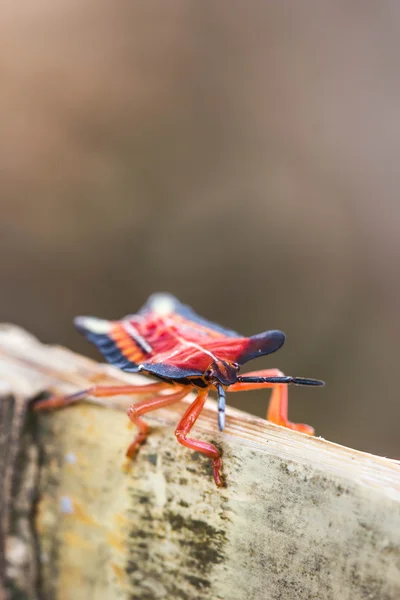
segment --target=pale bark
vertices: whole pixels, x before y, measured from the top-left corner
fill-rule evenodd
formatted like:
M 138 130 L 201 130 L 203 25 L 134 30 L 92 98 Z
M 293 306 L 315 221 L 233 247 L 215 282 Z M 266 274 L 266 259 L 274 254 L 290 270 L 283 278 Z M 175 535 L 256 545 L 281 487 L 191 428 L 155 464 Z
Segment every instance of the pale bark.
M 187 401 L 144 417 L 155 429 L 131 463 L 123 455 L 134 433 L 124 413 L 130 398 L 115 399 L 106 406 L 84 402 L 52 413 L 33 414 L 28 405 L 28 400 L 45 391 L 69 392 L 95 383 L 143 381 L 60 348 L 46 347 L 17 327 L 3 326 L 0 331 L 0 374 L 2 397 L 0 402 L 1 560 L 3 591 L 10 598 L 73 600 L 161 599 L 286 600 L 302 599 L 355 600 L 360 599 L 397 600 L 400 596 L 400 467 L 396 462 L 348 449 L 320 439 L 297 434 L 236 410 L 228 410 L 226 431 L 218 433 L 215 405 L 211 400 L 194 428 L 199 437 L 215 442 L 223 451 L 226 488 L 217 489 L 212 478 L 209 460 L 178 445 L 173 428 L 187 405 Z

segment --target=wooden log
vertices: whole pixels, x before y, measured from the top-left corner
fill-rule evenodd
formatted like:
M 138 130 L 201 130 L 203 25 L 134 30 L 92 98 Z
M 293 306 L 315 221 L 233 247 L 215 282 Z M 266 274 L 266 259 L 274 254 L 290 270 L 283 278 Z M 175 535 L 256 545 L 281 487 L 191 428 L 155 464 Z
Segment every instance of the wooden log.
M 118 398 L 104 406 L 87 402 L 49 413 L 33 414 L 27 402 L 42 391 L 70 392 L 97 383 L 143 381 L 60 348 L 44 346 L 24 331 L 12 326 L 0 327 L 0 451 L 1 504 L 0 559 L 3 598 L 13 599 L 98 600 L 213 599 L 233 600 L 356 599 L 397 600 L 400 596 L 400 466 L 394 461 L 367 454 L 281 428 L 237 410 L 228 410 L 226 431 L 217 431 L 215 402 L 210 401 L 195 427 L 199 437 L 215 442 L 223 451 L 226 487 L 218 490 L 213 482 L 209 460 L 178 445 L 173 430 L 187 402 L 148 415 L 153 431 L 132 462 L 123 457 L 133 433 L 125 413 L 130 398 Z

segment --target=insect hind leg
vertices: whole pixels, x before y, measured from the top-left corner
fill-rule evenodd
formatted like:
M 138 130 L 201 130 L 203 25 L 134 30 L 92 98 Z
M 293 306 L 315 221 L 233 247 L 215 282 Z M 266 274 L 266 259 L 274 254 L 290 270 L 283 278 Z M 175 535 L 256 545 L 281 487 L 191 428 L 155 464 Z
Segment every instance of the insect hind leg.
M 68 395 L 54 396 L 43 400 L 39 400 L 34 403 L 33 408 L 34 411 L 49 410 L 59 408 L 63 408 L 81 400 L 89 396 L 96 397 L 110 397 L 119 395 L 140 394 L 145 394 L 154 392 L 158 392 L 170 385 L 166 383 L 162 382 L 135 386 L 136 385 L 104 386 L 93 386 Z

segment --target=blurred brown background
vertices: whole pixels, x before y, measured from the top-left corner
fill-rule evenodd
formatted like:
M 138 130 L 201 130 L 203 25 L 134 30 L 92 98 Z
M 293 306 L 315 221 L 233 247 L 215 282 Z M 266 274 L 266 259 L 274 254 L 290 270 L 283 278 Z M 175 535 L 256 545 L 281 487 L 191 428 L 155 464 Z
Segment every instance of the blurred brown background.
M 389 456 L 400 457 L 398 367 L 400 340 L 399 316 L 400 186 L 400 9 L 394 2 L 215 2 L 181 1 L 39 0 L 33 4 L 4 3 L 0 23 L 0 203 L 1 320 L 19 323 L 47 342 L 65 344 L 77 350 L 97 356 L 70 324 L 74 315 L 86 313 L 113 318 L 135 311 L 152 291 L 170 291 L 208 317 L 248 334 L 275 327 L 287 332 L 287 344 L 278 354 L 262 359 L 251 367 L 278 366 L 289 374 L 326 379 L 325 389 L 291 389 L 290 417 L 313 424 L 320 435 L 337 442 Z M 261 415 L 265 413 L 265 393 L 228 396 L 232 403 Z

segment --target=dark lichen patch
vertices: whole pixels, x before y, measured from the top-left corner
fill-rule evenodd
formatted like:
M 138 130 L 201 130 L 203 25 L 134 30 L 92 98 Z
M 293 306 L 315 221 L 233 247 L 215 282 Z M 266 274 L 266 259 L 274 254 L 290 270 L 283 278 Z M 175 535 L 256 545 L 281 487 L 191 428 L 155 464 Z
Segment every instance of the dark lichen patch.
M 191 473 L 194 474 L 198 474 L 198 473 L 197 469 L 190 467 L 186 467 L 186 470 Z
M 142 495 L 138 497 L 138 500 L 140 504 L 148 504 L 150 502 L 150 498 L 148 496 Z
M 289 495 L 288 498 L 291 502 L 292 496 L 299 494 L 306 498 L 310 505 L 317 507 L 325 504 L 327 497 L 341 497 L 351 494 L 351 485 L 347 486 L 338 483 L 334 476 L 330 477 L 323 474 L 322 469 L 320 473 L 303 465 L 298 465 L 292 461 L 279 460 L 279 471 L 283 476 L 278 478 L 288 491 Z
M 156 600 L 157 596 L 155 596 L 153 592 L 149 590 L 143 590 L 140 595 L 140 600 Z M 131 595 L 129 600 L 138 600 L 139 597 L 137 596 L 136 592 Z
M 213 478 L 213 470 L 212 463 L 211 459 L 201 454 L 201 453 L 196 452 L 191 454 L 191 458 L 194 463 L 197 463 L 196 466 L 186 466 L 186 471 L 195 475 L 198 477 L 202 477 Z
M 210 583 L 211 582 L 206 579 L 190 575 L 185 575 L 185 579 L 193 586 L 198 590 L 202 590 L 210 587 Z
M 367 600 L 371 598 L 382 600 L 392 600 L 392 596 L 383 591 L 387 583 L 383 577 L 375 577 L 366 573 L 363 577 L 359 572 L 358 565 L 353 565 L 350 572 L 350 580 L 354 589 L 358 590 L 360 598 Z
M 200 536 L 214 538 L 219 535 L 224 535 L 224 532 L 215 528 L 204 521 L 197 519 L 188 518 L 184 518 L 183 515 L 169 511 L 165 511 L 165 517 L 170 523 L 173 530 L 178 530 L 185 528 L 190 531 Z
M 181 506 L 185 508 L 188 508 L 189 507 L 189 503 L 188 503 L 182 499 L 180 499 L 178 503 Z
M 180 514 L 169 511 L 165 515 L 171 526 L 172 531 L 180 532 L 183 536 L 179 540 L 180 546 L 185 549 L 189 566 L 196 569 L 197 572 L 206 573 L 213 566 L 224 560 L 223 547 L 226 540 L 226 535 L 224 531 L 211 526 L 204 521 L 188 517 L 184 517 Z
M 308 577 L 312 579 L 319 578 L 322 576 L 323 579 L 329 578 L 330 572 L 329 565 L 329 561 L 326 556 L 319 553 L 310 552 L 310 553 L 305 559 L 300 570 L 301 574 L 304 578 Z
M 127 574 L 131 574 L 139 570 L 138 564 L 131 560 L 129 560 L 125 567 L 125 570 Z
M 182 515 L 170 512 L 171 513 L 166 513 L 166 517 L 169 521 L 171 525 L 172 530 L 176 531 L 182 529 L 185 521 L 183 516 Z
M 203 475 L 205 476 L 213 479 L 214 475 L 213 474 L 213 468 L 212 461 L 209 459 L 207 459 L 207 460 L 203 462 Z
M 207 570 L 207 566 L 211 564 L 217 564 L 223 561 L 224 556 L 214 547 L 207 543 L 201 541 L 191 540 L 180 540 L 181 546 L 187 550 L 189 560 L 187 564 L 191 567 L 197 569 L 201 572 L 205 572 Z
M 290 600 L 294 599 L 321 600 L 319 592 L 315 594 L 311 593 L 309 589 L 305 589 L 299 582 L 298 578 L 287 576 L 278 579 L 272 596 L 270 597 L 274 600 Z M 334 600 L 330 595 L 325 595 L 323 600 Z
M 138 548 L 142 549 L 146 552 L 142 553 L 146 555 L 147 557 L 148 555 L 148 544 L 144 542 L 140 542 L 137 544 Z
M 285 513 L 285 505 L 280 502 L 275 502 L 269 504 L 266 509 L 267 521 L 269 529 L 275 532 L 288 533 L 288 529 L 287 520 Z
M 229 523 L 232 523 L 232 520 L 229 515 L 225 513 L 227 512 L 221 511 L 219 515 L 220 519 Z
M 142 519 L 144 520 L 142 521 L 150 521 L 150 523 L 153 519 L 153 515 L 152 517 L 151 513 L 149 513 L 144 515 L 143 515 Z
M 152 453 L 147 455 L 147 459 L 152 465 L 156 466 L 157 462 L 157 454 Z
M 344 494 L 349 494 L 349 490 L 344 487 L 340 484 L 336 486 L 336 496 L 339 497 L 343 495 Z
M 137 539 L 139 538 L 143 539 L 150 538 L 154 537 L 152 533 L 143 529 L 133 529 L 129 534 L 129 538 L 133 539 Z

